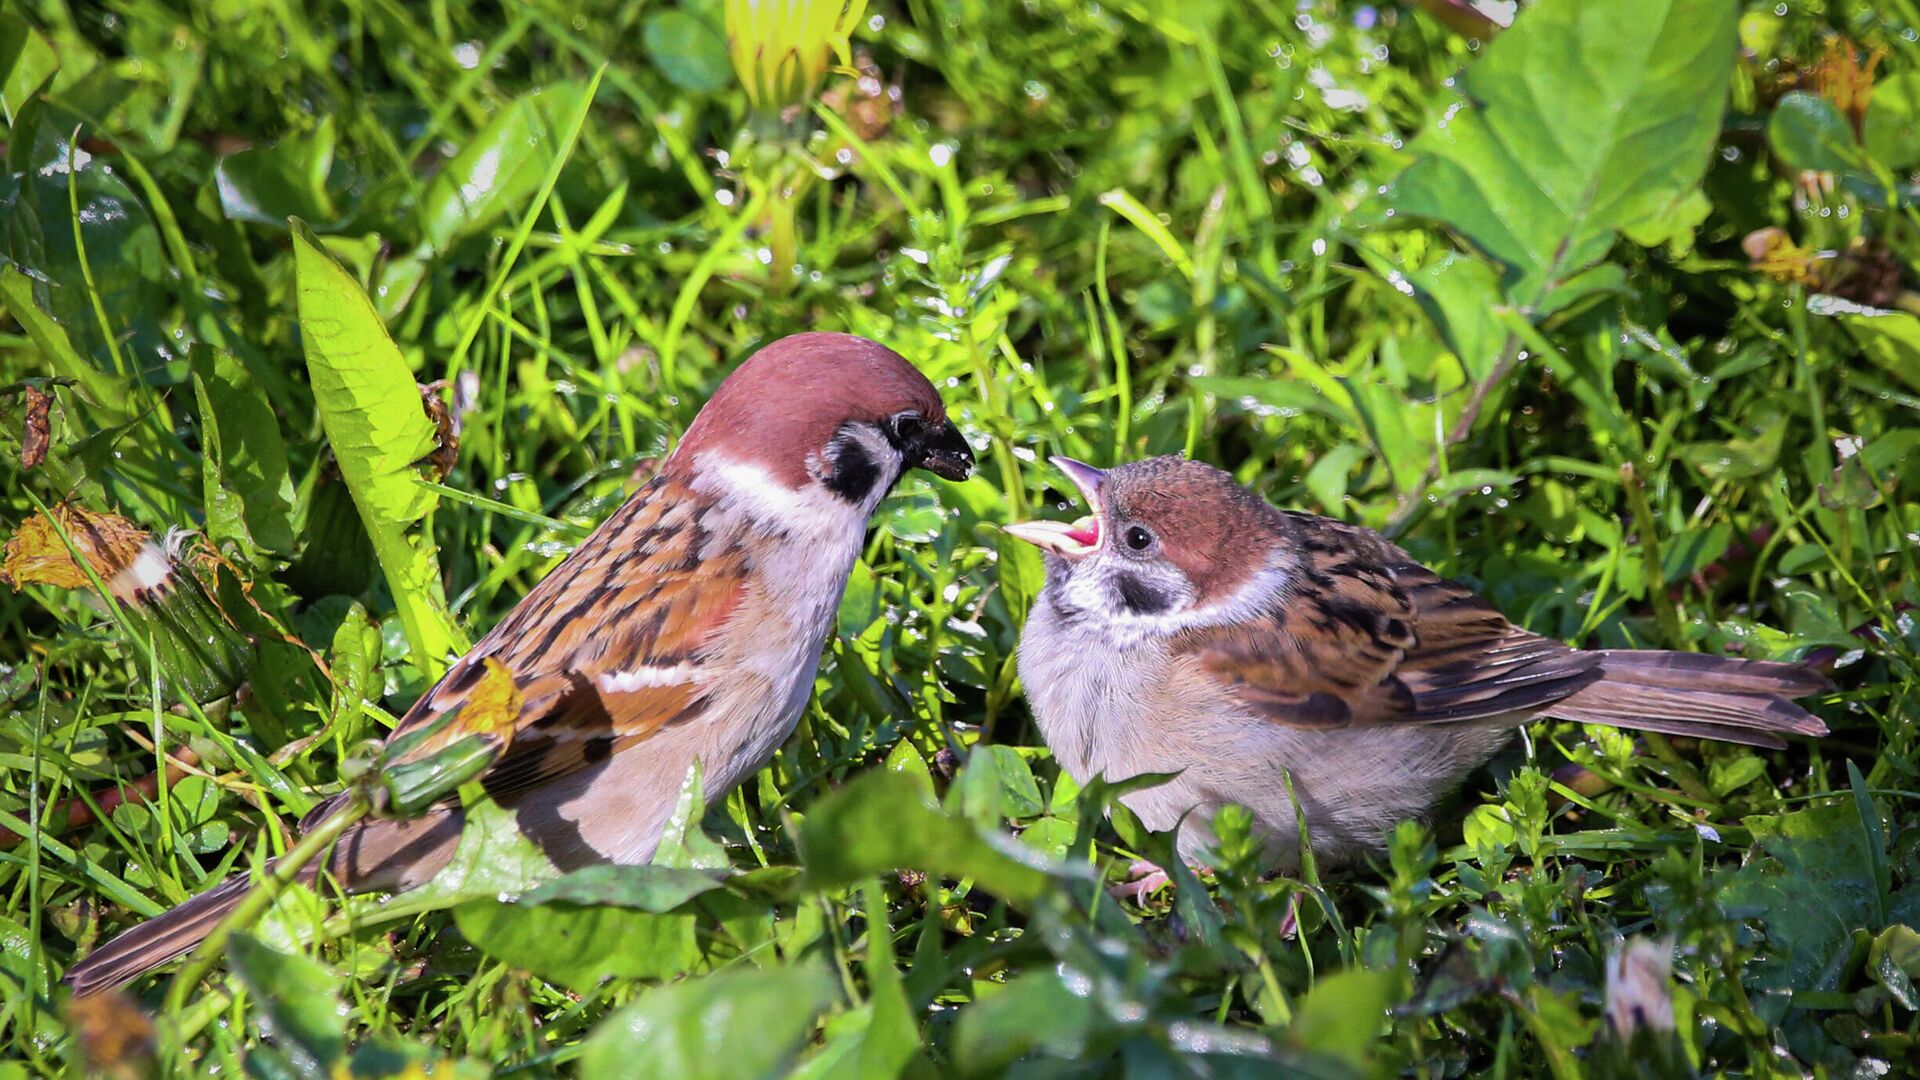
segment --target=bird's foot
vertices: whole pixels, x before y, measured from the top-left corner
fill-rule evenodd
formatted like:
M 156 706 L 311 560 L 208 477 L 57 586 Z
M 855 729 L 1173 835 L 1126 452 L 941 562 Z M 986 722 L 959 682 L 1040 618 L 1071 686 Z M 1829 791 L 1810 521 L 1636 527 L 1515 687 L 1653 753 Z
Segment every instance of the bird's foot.
M 1118 900 L 1130 900 L 1137 904 L 1143 904 L 1147 898 L 1164 887 L 1170 887 L 1172 883 L 1168 874 L 1156 864 L 1148 860 L 1135 860 L 1127 867 L 1128 876 L 1119 883 L 1108 889 L 1109 895 Z

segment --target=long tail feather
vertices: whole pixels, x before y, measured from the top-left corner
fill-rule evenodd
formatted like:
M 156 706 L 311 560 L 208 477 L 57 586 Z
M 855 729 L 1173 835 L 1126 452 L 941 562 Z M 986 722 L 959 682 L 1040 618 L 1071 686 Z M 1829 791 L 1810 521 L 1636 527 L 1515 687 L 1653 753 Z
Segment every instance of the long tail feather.
M 186 954 L 199 944 L 244 897 L 252 883 L 247 875 L 238 875 L 152 919 L 135 926 L 96 949 L 66 972 L 64 979 L 78 997 L 121 986 L 159 966 Z
M 1790 699 L 1832 690 L 1832 684 L 1818 671 L 1805 665 L 1745 660 L 1699 654 L 1651 651 L 1604 651 L 1602 655 L 1602 678 L 1545 710 L 1547 715 L 1562 719 L 1775 748 L 1785 746 L 1784 735 L 1822 736 L 1829 730 L 1823 722 Z
M 354 824 L 332 847 L 326 871 L 330 880 L 349 892 L 403 890 L 415 887 L 437 873 L 448 862 L 458 841 L 464 817 L 455 809 L 406 820 L 369 819 Z M 67 972 L 65 980 L 79 996 L 120 986 L 189 951 L 210 933 L 247 892 L 252 879 L 243 873 L 142 924 L 133 927 L 96 949 Z M 301 870 L 296 880 L 310 886 L 319 880 L 320 869 L 312 863 Z M 307 824 L 317 823 L 326 814 L 308 815 Z M 321 805 L 329 812 L 340 803 L 335 800 Z

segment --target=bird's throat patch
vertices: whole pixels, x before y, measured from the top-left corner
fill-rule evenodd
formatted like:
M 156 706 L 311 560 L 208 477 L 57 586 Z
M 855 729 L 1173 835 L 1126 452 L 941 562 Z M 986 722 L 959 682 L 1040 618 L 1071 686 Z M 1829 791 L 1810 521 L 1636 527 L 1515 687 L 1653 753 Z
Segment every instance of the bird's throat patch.
M 829 489 L 850 503 L 863 504 L 881 478 L 881 468 L 856 438 L 842 435 L 836 442 L 836 454 L 832 462 L 832 473 L 824 480 Z
M 1140 615 L 1154 615 L 1162 613 L 1171 607 L 1173 598 L 1137 576 L 1124 572 L 1116 575 L 1115 584 L 1122 602 L 1130 612 Z

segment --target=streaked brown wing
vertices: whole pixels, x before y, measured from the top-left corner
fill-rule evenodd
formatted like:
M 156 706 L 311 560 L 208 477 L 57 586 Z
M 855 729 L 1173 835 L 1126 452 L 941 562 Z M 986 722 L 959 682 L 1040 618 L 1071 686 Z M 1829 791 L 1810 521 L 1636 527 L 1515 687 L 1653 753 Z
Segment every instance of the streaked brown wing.
M 751 560 L 748 550 L 706 527 L 710 499 L 663 475 L 635 495 L 537 586 L 403 717 L 389 741 L 462 707 L 480 682 L 489 658 L 506 666 L 524 696 L 514 738 L 504 755 L 480 779 L 495 797 L 530 788 L 603 760 L 669 725 L 694 720 L 704 711 L 715 677 L 702 666 L 714 634 L 735 614 L 745 596 Z M 439 746 L 462 733 L 458 713 L 445 736 L 433 740 Z
M 1308 515 L 1288 515 L 1301 564 L 1288 591 L 1260 618 L 1238 625 L 1195 632 L 1182 639 L 1179 650 L 1258 713 L 1277 723 L 1306 728 L 1338 728 L 1369 724 L 1463 722 L 1538 709 L 1563 698 L 1601 677 L 1596 658 L 1513 626 L 1498 611 L 1460 584 L 1442 579 L 1372 532 Z

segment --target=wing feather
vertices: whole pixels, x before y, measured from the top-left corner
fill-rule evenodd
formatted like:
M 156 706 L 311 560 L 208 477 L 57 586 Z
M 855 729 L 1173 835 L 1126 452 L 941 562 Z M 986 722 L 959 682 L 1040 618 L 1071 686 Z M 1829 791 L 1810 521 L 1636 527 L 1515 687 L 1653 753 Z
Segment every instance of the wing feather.
M 1186 634 L 1177 649 L 1252 709 L 1276 723 L 1305 728 L 1334 728 L 1391 723 L 1459 723 L 1534 711 L 1570 695 L 1601 677 L 1598 659 L 1516 627 L 1464 585 L 1441 578 L 1374 534 L 1325 519 L 1291 514 L 1299 562 L 1288 590 L 1256 619 Z
M 673 724 L 689 722 L 702 714 L 719 677 L 705 666 L 715 636 L 739 610 L 747 594 L 752 555 L 745 547 L 707 526 L 711 501 L 674 478 L 661 476 L 639 492 L 541 582 L 401 719 L 389 741 L 452 713 L 456 738 L 459 710 L 476 687 L 487 659 L 505 665 L 524 697 L 515 739 L 480 780 L 491 794 L 502 798 L 598 763 Z

